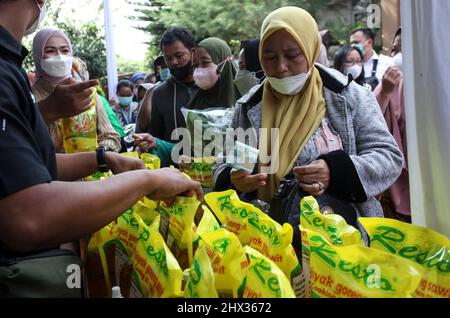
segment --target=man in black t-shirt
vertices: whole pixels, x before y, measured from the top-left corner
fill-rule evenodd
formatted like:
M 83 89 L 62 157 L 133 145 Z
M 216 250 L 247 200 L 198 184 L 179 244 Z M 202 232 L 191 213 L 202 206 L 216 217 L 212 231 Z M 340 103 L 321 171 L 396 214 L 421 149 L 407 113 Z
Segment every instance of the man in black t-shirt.
M 152 136 L 168 142 L 176 143 L 179 141 L 177 133 L 172 140 L 172 133 L 178 128 L 186 127 L 185 121 L 181 110 L 182 106 L 186 107 L 193 96 L 198 92 L 198 88 L 195 84 L 193 79 L 192 52 L 196 45 L 195 37 L 188 29 L 181 27 L 176 27 L 166 31 L 163 35 L 160 42 L 160 48 L 163 53 L 166 65 L 170 70 L 172 76 L 169 80 L 165 81 L 156 87 L 153 93 L 151 101 L 152 106 L 149 126 L 149 132 Z
M 169 200 L 177 195 L 193 195 L 202 196 L 201 188 L 199 184 L 188 179 L 175 169 L 148 170 L 130 171 L 145 168 L 143 161 L 122 156 L 99 149 L 97 153 L 61 154 L 55 155 L 50 137 L 42 116 L 34 101 L 26 75 L 20 65 L 28 52 L 20 44 L 25 33 L 32 33 L 40 19 L 46 0 L 0 0 L 0 266 L 6 266 L 2 259 L 23 253 L 31 253 L 45 249 L 58 247 L 63 243 L 87 236 L 108 224 L 144 196 L 148 196 L 155 200 Z M 119 174 L 108 179 L 96 182 L 70 182 L 86 177 L 105 165 L 114 173 Z M 54 118 L 61 115 L 51 111 L 61 105 L 53 105 L 56 99 L 49 99 L 44 112 L 47 118 Z M 0 281 L 0 288 L 3 283 L 8 287 L 8 281 Z M 79 87 L 81 92 L 89 88 L 87 87 Z M 11 275 L 8 279 L 13 280 L 15 276 Z

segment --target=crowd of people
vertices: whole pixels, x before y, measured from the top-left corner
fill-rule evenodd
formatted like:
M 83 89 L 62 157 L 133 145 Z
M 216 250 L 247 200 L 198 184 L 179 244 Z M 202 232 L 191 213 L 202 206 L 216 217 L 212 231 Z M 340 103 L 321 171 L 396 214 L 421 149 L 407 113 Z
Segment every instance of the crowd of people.
M 234 189 L 248 201 L 258 199 L 270 204 L 285 177 L 292 175 L 305 193 L 319 197 L 327 193 L 347 203 L 355 216 L 388 217 L 410 221 L 409 190 L 402 71 L 401 29 L 395 34 L 390 56 L 375 53 L 375 33 L 369 28 L 358 28 L 349 35 L 349 44 L 339 48 L 330 69 L 315 19 L 305 10 L 295 7 L 279 8 L 266 16 L 257 39 L 243 40 L 236 61 L 228 43 L 214 36 L 197 42 L 194 30 L 176 26 L 167 30 L 160 39 L 161 55 L 154 60 L 153 70 L 118 81 L 116 96 L 108 100 L 95 80 L 90 80 L 87 65 L 74 55 L 71 40 L 60 29 L 44 28 L 34 35 L 32 53 L 36 75 L 31 84 L 21 65 L 27 53 L 21 44 L 23 37 L 34 32 L 44 15 L 45 0 L 0 1 L 0 259 L 14 258 L 59 248 L 62 244 L 83 238 L 108 224 L 145 195 L 156 200 L 167 200 L 178 195 L 202 197 L 201 186 L 171 167 L 148 172 L 142 161 L 118 154 L 136 146 L 141 152 L 157 151 L 165 168 L 179 163 L 171 161 L 170 152 L 178 141 L 173 131 L 187 125 L 180 109 L 234 108 L 232 128 L 254 129 L 260 150 L 271 153 L 271 128 L 277 128 L 279 140 L 278 169 L 269 174 L 263 164 L 257 164 L 253 172 L 233 169 L 222 162 L 213 167 L 214 190 Z M 95 125 L 99 147 L 90 152 L 65 153 L 62 119 L 80 114 L 95 106 Z M 105 166 L 117 175 L 97 182 L 79 181 Z M 125 136 L 129 125 L 136 125 L 132 143 Z M 269 129 L 266 140 L 259 135 L 260 128 Z

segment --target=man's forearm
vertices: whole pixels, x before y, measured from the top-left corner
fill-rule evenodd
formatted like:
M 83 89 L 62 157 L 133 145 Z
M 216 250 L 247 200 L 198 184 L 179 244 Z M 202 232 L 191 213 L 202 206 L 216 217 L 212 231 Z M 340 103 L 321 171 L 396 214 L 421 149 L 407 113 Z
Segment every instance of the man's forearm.
M 53 182 L 35 186 L 14 194 L 0 201 L 0 241 L 10 248 L 21 251 L 29 251 L 54 246 L 90 235 L 119 216 L 142 197 L 152 193 L 160 186 L 161 181 L 157 173 L 145 170 L 140 170 L 121 174 L 102 181 L 92 182 Z
M 58 178 L 59 181 L 72 181 L 79 180 L 88 176 L 92 174 L 97 170 L 96 152 L 86 152 L 85 153 L 67 154 L 57 154 L 57 158 Z

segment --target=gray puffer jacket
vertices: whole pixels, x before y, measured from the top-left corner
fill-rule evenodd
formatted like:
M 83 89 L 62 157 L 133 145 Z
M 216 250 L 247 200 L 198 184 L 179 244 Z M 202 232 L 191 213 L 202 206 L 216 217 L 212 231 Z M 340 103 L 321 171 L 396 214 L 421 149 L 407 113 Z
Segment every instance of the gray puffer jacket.
M 374 96 L 368 89 L 353 82 L 349 83 L 349 79 L 338 71 L 315 64 L 322 77 L 324 85 L 323 91 L 327 107 L 326 116 L 342 140 L 344 151 L 333 152 L 327 155 L 320 155 L 315 149 L 313 142 L 309 141 L 301 152 L 296 165 L 304 165 L 320 158 L 326 161 L 330 169 L 331 180 L 329 190 L 353 205 L 360 216 L 375 217 L 383 217 L 383 212 L 380 204 L 374 197 L 389 188 L 399 176 L 402 170 L 403 156 L 387 127 L 379 106 Z M 253 128 L 259 141 L 259 130 L 261 126 L 262 110 L 262 98 L 263 84 L 253 88 L 237 102 L 233 122 L 233 128 Z M 230 168 L 223 163 L 214 165 L 213 178 L 216 190 L 223 190 L 232 187 L 230 181 Z

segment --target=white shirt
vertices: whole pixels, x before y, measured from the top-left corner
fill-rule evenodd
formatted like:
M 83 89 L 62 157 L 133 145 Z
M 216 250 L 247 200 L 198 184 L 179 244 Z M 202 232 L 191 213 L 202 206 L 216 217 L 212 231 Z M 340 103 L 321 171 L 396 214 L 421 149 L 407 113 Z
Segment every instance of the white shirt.
M 378 60 L 378 64 L 376 74 L 377 79 L 380 81 L 382 80 L 382 77 L 385 72 L 389 67 L 394 66 L 394 62 L 392 58 L 384 55 L 382 54 L 378 55 L 374 50 L 373 54 L 369 61 L 364 63 L 364 69 L 365 77 L 366 79 L 371 77 L 374 63 L 374 60 Z

